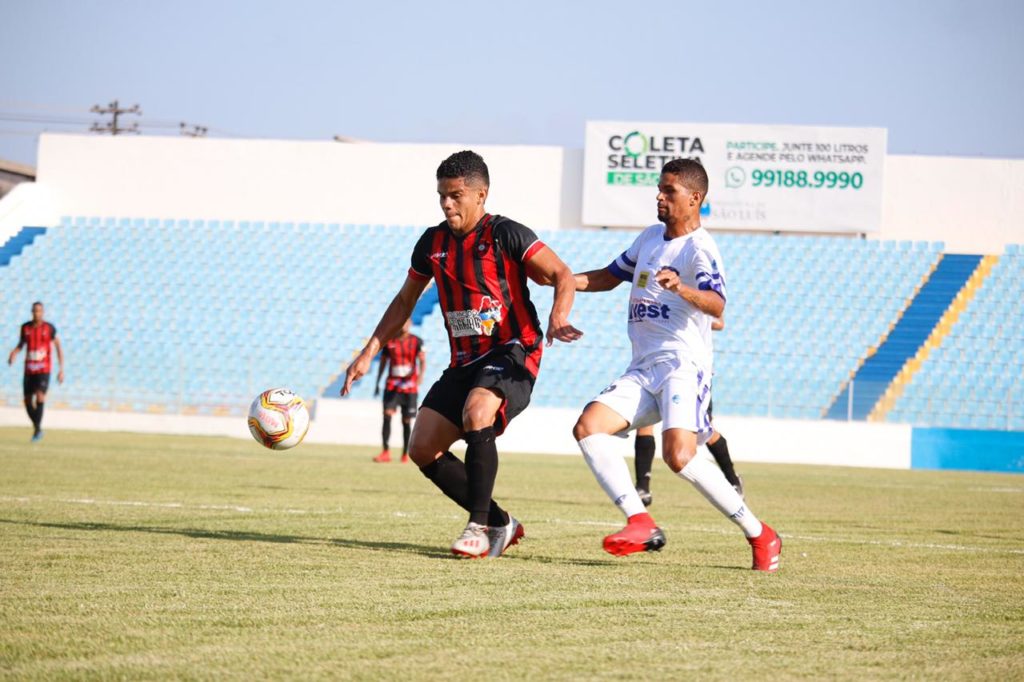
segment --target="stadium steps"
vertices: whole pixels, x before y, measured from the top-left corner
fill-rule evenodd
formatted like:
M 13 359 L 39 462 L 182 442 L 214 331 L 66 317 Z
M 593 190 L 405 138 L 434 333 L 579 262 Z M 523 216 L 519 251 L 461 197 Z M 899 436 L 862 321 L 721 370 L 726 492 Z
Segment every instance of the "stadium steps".
M 925 342 L 946 311 L 982 261 L 982 256 L 947 254 L 942 257 L 928 279 L 918 292 L 875 353 L 870 354 L 851 379 L 853 384 L 852 417 L 857 420 L 866 419 L 897 374 Z M 842 420 L 847 418 L 847 392 L 841 391 L 828 410 L 825 418 Z
M 871 421 L 884 421 L 887 415 L 932 351 L 940 347 L 943 341 L 950 333 L 953 327 L 970 304 L 999 260 L 999 257 L 990 255 L 982 258 L 964 285 L 957 293 L 955 297 L 927 338 L 914 355 L 906 361 L 867 417 Z
M 7 266 L 14 257 L 20 255 L 26 247 L 30 246 L 34 242 L 37 237 L 46 233 L 47 228 L 43 227 L 23 227 L 19 232 L 7 240 L 4 245 L 0 248 L 0 267 Z

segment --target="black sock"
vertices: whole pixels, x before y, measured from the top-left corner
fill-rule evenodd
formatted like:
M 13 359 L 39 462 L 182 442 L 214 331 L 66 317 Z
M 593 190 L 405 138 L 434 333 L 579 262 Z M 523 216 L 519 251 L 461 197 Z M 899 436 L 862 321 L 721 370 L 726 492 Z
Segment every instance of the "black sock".
M 470 521 L 484 525 L 488 524 L 489 508 L 498 469 L 498 457 L 493 426 L 465 433 L 464 439 L 467 444 L 465 463 L 468 481 Z
M 468 478 L 464 464 L 450 452 L 445 452 L 440 458 L 420 469 L 423 474 L 432 482 L 447 496 L 466 511 L 470 511 Z M 494 526 L 506 525 L 509 521 L 507 513 L 495 502 L 491 499 L 488 514 L 487 525 Z
M 33 425 L 34 429 L 38 430 L 38 419 L 36 415 L 36 408 L 32 400 L 27 400 L 25 403 L 25 408 L 28 415 Z
M 37 401 L 36 408 L 36 426 L 37 430 L 41 430 L 41 425 L 43 417 L 43 413 L 45 404 L 46 403 Z
M 391 431 L 391 418 L 389 415 L 385 415 L 383 419 L 382 432 L 382 436 L 383 450 L 389 450 L 389 442 Z
M 403 447 L 402 454 L 405 455 L 408 453 L 410 437 L 411 433 L 411 424 L 407 421 L 403 420 L 402 424 L 403 428 Z
M 729 483 L 734 486 L 739 484 L 739 479 L 734 469 L 725 437 L 720 435 L 717 441 L 713 444 L 708 444 L 707 446 Z
M 642 435 L 638 435 L 635 439 L 635 462 L 636 482 L 637 486 L 650 491 L 650 481 L 651 473 L 655 451 L 655 439 L 653 435 L 646 436 Z

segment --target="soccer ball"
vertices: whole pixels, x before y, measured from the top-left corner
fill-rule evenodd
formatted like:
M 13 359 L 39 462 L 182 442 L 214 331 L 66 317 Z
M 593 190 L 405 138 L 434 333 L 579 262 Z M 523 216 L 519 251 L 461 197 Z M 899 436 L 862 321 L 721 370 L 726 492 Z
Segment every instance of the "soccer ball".
M 248 415 L 248 426 L 255 440 L 268 448 L 276 450 L 286 450 L 294 447 L 302 441 L 308 430 L 310 422 L 309 413 L 303 400 L 291 390 L 283 388 L 265 390 L 251 404 Z

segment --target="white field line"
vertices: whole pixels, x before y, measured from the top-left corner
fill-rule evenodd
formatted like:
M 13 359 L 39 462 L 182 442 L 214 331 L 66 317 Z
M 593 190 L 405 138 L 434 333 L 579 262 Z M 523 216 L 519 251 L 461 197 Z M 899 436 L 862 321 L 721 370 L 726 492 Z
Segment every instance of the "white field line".
M 119 506 L 208 511 L 230 511 L 242 513 L 272 513 L 321 515 L 340 513 L 353 514 L 350 510 L 335 509 L 331 510 L 308 510 L 292 508 L 278 509 L 269 508 L 257 509 L 243 506 L 190 504 L 174 502 L 167 503 L 121 500 L 98 500 L 90 498 L 60 498 L 0 496 L 0 502 L 32 503 L 36 502 L 107 506 Z M 896 548 L 941 550 L 980 553 L 1024 555 L 1024 549 L 980 547 L 954 544 L 912 542 L 897 539 L 879 540 L 797 535 L 786 533 L 779 533 L 782 538 L 813 543 L 867 545 Z M 593 520 L 572 520 L 552 518 L 531 520 L 535 523 L 610 528 L 619 528 L 621 523 Z M 721 535 L 733 535 L 737 531 L 730 529 L 689 526 L 678 530 Z M 427 516 L 418 512 L 395 511 L 385 514 L 401 518 L 411 518 Z M 380 515 L 380 512 L 355 512 L 356 515 Z M 451 514 L 443 518 L 458 519 L 463 516 Z M 665 530 L 672 530 L 673 526 L 663 525 Z

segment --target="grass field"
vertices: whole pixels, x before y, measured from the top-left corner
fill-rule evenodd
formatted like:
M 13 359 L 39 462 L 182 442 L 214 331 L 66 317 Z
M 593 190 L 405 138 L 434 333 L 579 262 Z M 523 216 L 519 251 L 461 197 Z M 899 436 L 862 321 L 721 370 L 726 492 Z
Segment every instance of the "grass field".
M 1024 477 L 1008 475 L 864 470 L 799 466 L 742 465 L 751 506 L 785 536 L 782 569 L 777 575 L 754 574 L 743 536 L 685 483 L 656 467 L 652 510 L 669 537 L 664 552 L 616 559 L 600 551 L 600 539 L 621 521 L 580 458 L 504 455 L 496 494 L 525 524 L 528 538 L 498 561 L 458 561 L 446 549 L 464 525 L 464 515 L 410 466 L 371 464 L 369 449 L 305 445 L 289 453 L 272 453 L 250 441 L 49 431 L 43 444 L 29 446 L 27 429 L 0 429 L 0 678 L 261 678 L 738 679 L 930 677 L 956 679 L 1024 679 Z

